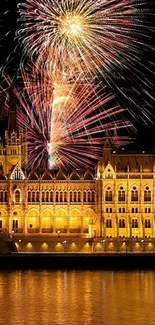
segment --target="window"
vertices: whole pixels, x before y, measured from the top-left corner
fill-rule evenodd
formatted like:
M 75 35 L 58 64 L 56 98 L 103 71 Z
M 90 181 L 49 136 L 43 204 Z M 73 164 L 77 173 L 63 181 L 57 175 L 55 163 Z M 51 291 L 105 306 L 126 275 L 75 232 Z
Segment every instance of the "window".
M 3 191 L 0 191 L 0 202 L 3 202 Z
M 138 228 L 138 219 L 132 219 L 132 228 Z
M 145 213 L 151 213 L 151 208 L 145 208 Z
M 46 202 L 49 202 L 49 193 L 50 192 L 46 191 Z
M 39 191 L 37 191 L 36 194 L 36 202 L 39 202 L 39 198 L 40 200 L 39 195 Z
M 35 191 L 32 191 L 32 202 L 35 202 Z
M 61 190 L 60 195 L 60 202 L 63 202 L 63 192 Z
M 60 192 L 56 191 L 55 196 L 55 201 L 58 202 L 59 200 L 59 193 Z
M 20 202 L 20 192 L 21 191 L 17 190 L 15 192 L 15 202 L 18 203 Z
M 105 201 L 112 201 L 112 191 L 110 187 L 107 187 L 107 189 L 105 193 Z
M 79 190 L 78 195 L 78 202 L 81 202 L 81 192 Z
M 50 202 L 53 202 L 53 191 L 51 191 L 50 194 Z
M 150 202 L 151 200 L 151 192 L 148 186 L 145 188 L 144 195 L 144 201 L 146 202 Z
M 86 202 L 87 200 L 87 194 L 85 190 L 84 193 L 84 197 L 83 201 Z
M 137 202 L 138 200 L 138 192 L 136 187 L 133 187 L 132 191 L 131 192 L 131 201 L 133 202 Z
M 28 191 L 28 202 L 31 202 L 31 193 L 32 192 Z
M 91 193 L 92 192 L 88 191 L 88 202 L 91 202 Z
M 138 213 L 138 208 L 137 207 L 135 208 L 136 207 L 132 208 L 131 212 L 132 210 L 132 213 Z
M 93 190 L 92 195 L 92 202 L 95 202 L 95 192 Z
M 149 219 L 145 219 L 145 228 L 151 228 L 151 220 Z
M 112 228 L 112 219 L 106 219 L 106 228 Z
M 78 192 L 74 191 L 74 202 L 78 201 L 77 200 L 77 193 Z
M 125 201 L 125 192 L 123 187 L 120 187 L 120 188 L 118 192 L 118 201 Z
M 14 134 L 11 138 L 12 143 L 15 143 L 16 142 L 16 138 Z
M 18 229 L 18 220 L 13 220 L 12 223 L 12 228 L 14 229 Z
M 119 208 L 119 213 L 125 213 L 125 208 L 123 207 L 124 208 Z
M 112 208 L 106 208 L 106 213 L 112 213 Z
M 64 202 L 67 202 L 67 192 L 64 192 Z
M 119 228 L 125 228 L 125 219 L 119 219 Z
M 45 192 L 43 190 L 42 195 L 42 202 L 45 202 Z
M 4 191 L 4 202 L 7 202 L 8 200 L 8 195 L 7 191 Z

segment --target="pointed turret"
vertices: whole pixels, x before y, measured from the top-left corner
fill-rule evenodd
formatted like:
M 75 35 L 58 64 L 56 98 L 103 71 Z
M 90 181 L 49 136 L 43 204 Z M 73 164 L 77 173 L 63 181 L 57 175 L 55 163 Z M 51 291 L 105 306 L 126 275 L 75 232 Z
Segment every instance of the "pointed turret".
M 13 131 L 16 132 L 17 136 L 19 136 L 19 131 L 17 126 L 16 111 L 15 97 L 14 96 L 13 89 L 12 91 L 10 87 L 9 99 L 10 97 L 9 104 L 9 110 L 8 127 L 8 133 L 10 138 L 11 134 Z
M 111 151 L 112 150 L 111 143 L 109 138 L 109 134 L 107 129 L 106 128 L 105 140 L 103 148 L 103 157 L 104 165 L 107 165 L 108 161 L 110 161 Z

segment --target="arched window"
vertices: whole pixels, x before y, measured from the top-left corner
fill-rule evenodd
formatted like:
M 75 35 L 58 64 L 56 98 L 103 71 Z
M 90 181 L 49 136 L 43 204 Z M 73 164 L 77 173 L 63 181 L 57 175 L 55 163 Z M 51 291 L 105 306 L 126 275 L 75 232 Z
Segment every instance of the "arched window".
M 85 190 L 83 196 L 83 201 L 86 202 L 87 200 L 87 192 Z
M 3 191 L 0 191 L 0 202 L 3 202 Z
M 106 228 L 112 228 L 112 219 L 106 219 Z
M 45 202 L 45 193 L 46 192 L 42 191 L 42 202 Z
M 138 192 L 136 187 L 133 187 L 132 191 L 131 192 L 131 201 L 133 202 L 137 202 L 138 200 Z
M 12 223 L 12 228 L 14 229 L 18 229 L 18 220 L 14 220 L 13 218 Z
M 32 202 L 35 202 L 35 191 L 32 191 Z
M 96 192 L 92 191 L 92 202 L 95 202 L 95 193 Z
M 50 202 L 53 202 L 53 191 L 50 191 Z
M 59 193 L 60 192 L 56 191 L 55 196 L 55 201 L 58 202 L 59 200 Z
M 37 191 L 36 194 L 36 202 L 39 202 L 40 197 L 39 196 L 39 191 Z
M 60 202 L 63 202 L 63 192 L 61 190 L 60 195 Z
M 151 220 L 149 219 L 145 219 L 145 228 L 151 228 Z
M 78 192 L 74 191 L 74 202 L 77 202 L 77 193 Z
M 150 202 L 151 200 L 151 192 L 148 186 L 145 188 L 144 195 L 144 201 L 146 202 Z
M 17 190 L 15 192 L 15 202 L 18 203 L 20 202 L 20 192 L 21 191 Z
M 119 219 L 119 228 L 125 228 L 125 219 Z
M 15 143 L 16 142 L 16 138 L 15 135 L 12 135 L 11 140 L 12 143 Z
M 123 187 L 120 187 L 118 193 L 118 201 L 123 201 L 124 203 L 125 199 L 125 191 Z
M 4 194 L 4 202 L 7 202 L 8 200 L 8 193 L 5 189 Z
M 88 191 L 88 202 L 91 202 L 91 193 L 92 192 Z
M 64 195 L 64 202 L 67 202 L 67 192 L 65 190 Z
M 112 191 L 110 187 L 107 187 L 105 194 L 105 201 L 112 201 L 113 197 L 112 199 Z
M 132 228 L 138 228 L 138 219 L 132 219 Z
M 28 202 L 31 202 L 31 193 L 32 192 L 28 191 Z
M 81 193 L 82 192 L 78 191 L 78 202 L 81 202 Z
M 49 191 L 46 191 L 46 202 L 49 202 Z

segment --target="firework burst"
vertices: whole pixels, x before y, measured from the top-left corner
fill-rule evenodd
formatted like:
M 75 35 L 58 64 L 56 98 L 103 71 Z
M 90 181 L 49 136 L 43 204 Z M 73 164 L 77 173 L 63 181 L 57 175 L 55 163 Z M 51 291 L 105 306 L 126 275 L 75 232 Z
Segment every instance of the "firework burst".
M 114 144 L 124 144 L 129 141 L 129 137 L 115 137 L 115 131 L 122 128 L 126 128 L 131 124 L 127 121 L 117 120 L 117 117 L 124 111 L 119 107 L 110 107 L 110 102 L 112 102 L 114 97 L 110 94 L 106 94 L 104 89 L 100 85 L 88 84 L 83 84 L 77 89 L 76 82 L 72 89 L 75 95 L 74 86 L 76 90 L 76 96 L 75 100 L 60 101 L 59 103 L 55 103 L 53 109 L 45 91 L 44 96 L 30 86 L 26 92 L 21 92 L 13 86 L 10 79 L 6 79 L 12 88 L 20 104 L 16 108 L 18 124 L 21 134 L 25 137 L 25 129 L 27 133 L 28 145 L 28 168 L 40 169 L 44 169 L 57 167 L 84 168 L 84 166 L 93 166 L 100 157 L 106 136 L 106 132 L 108 129 L 110 141 Z M 28 101 L 32 96 L 31 91 L 33 91 L 33 100 Z
M 138 47 L 141 43 L 141 36 L 144 30 L 144 26 L 142 19 L 145 13 L 143 6 L 142 8 L 143 1 L 131 0 L 95 0 L 40 0 L 39 2 L 34 0 L 26 0 L 25 2 L 18 5 L 21 25 L 21 27 L 16 34 L 20 44 L 24 44 L 23 48 L 26 56 L 29 52 L 29 56 L 47 67 L 52 67 L 52 72 L 60 66 L 63 67 L 67 61 L 70 68 L 75 67 L 81 72 L 85 71 L 92 73 L 99 71 L 108 71 L 112 67 L 127 65 L 132 65 L 132 60 L 137 60 L 138 52 Z

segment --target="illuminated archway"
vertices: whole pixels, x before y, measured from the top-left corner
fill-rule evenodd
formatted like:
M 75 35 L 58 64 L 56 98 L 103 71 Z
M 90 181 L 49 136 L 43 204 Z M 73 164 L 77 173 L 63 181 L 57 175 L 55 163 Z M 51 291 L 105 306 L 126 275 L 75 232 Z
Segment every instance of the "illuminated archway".
M 67 220 L 68 215 L 66 211 L 67 210 L 61 209 L 60 209 L 56 211 L 55 218 L 55 230 L 58 234 L 61 233 L 67 233 Z
M 76 209 L 72 209 L 74 210 L 71 210 L 69 218 L 69 232 L 72 233 L 80 233 L 81 231 L 82 226 L 81 219 L 81 214 L 80 210 Z

